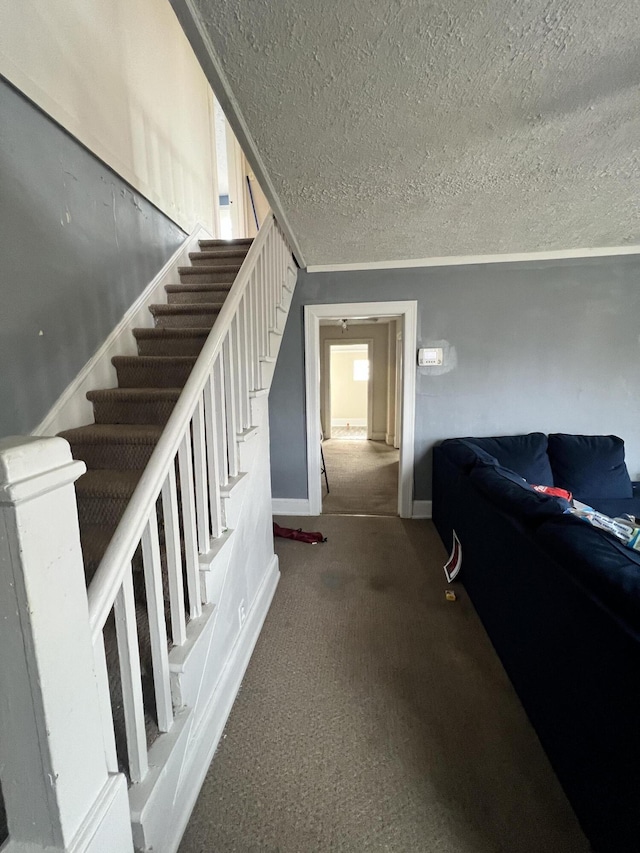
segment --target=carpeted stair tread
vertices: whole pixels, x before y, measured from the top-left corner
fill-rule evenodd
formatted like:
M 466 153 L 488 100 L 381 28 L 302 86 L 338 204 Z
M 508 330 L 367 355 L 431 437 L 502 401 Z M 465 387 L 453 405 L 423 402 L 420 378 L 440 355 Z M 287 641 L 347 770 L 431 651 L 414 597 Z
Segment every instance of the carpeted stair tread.
M 76 481 L 76 493 L 79 500 L 89 498 L 125 499 L 129 500 L 140 478 L 142 472 L 138 469 L 130 470 L 89 470 Z
M 166 285 L 165 290 L 167 294 L 167 301 L 169 305 L 186 304 L 205 304 L 216 303 L 223 304 L 232 286 L 232 282 L 226 283 L 190 282 L 191 283 L 176 285 Z
M 217 275 L 221 278 L 225 276 L 232 282 L 241 265 L 240 263 L 234 263 L 232 264 L 192 266 L 182 266 L 178 268 L 178 273 L 180 277 L 198 276 L 209 273 Z
M 217 248 L 204 251 L 190 253 L 189 258 L 192 264 L 197 265 L 206 265 L 211 264 L 216 266 L 228 264 L 241 263 L 247 255 L 247 248 L 241 247 L 232 250 Z
M 197 359 L 195 355 L 141 355 L 137 356 L 116 356 L 111 359 L 117 373 L 119 387 L 128 387 L 132 388 L 143 387 L 183 387 L 189 376 Z
M 141 424 L 162 425 L 166 423 L 181 393 L 181 387 L 133 387 L 129 388 L 114 388 L 87 392 L 87 397 L 93 404 L 96 423 L 109 424 Z
M 211 330 L 210 327 L 193 326 L 185 327 L 166 327 L 156 326 L 152 328 L 141 328 L 133 330 L 140 355 L 198 355 L 202 348 Z
M 161 328 L 163 327 L 144 327 L 142 328 L 134 328 L 133 333 L 137 340 L 142 340 L 146 339 L 150 340 L 188 338 L 196 338 L 202 336 L 208 336 L 211 331 L 209 327 Z
M 149 309 L 153 316 L 156 326 L 165 327 L 191 327 L 208 325 L 212 326 L 221 310 L 224 301 L 208 302 L 192 302 L 186 303 L 150 305 Z
M 220 246 L 189 253 L 190 260 L 202 258 L 206 259 L 211 258 L 227 258 L 234 259 L 241 257 L 243 258 L 247 255 L 248 247 L 242 246 L 228 248 Z
M 163 431 L 161 426 L 153 425 L 121 424 L 92 424 L 63 431 L 58 435 L 71 443 L 109 444 L 113 443 L 140 444 L 156 444 Z
M 154 316 L 180 314 L 203 313 L 219 313 L 224 303 L 223 301 L 213 301 L 205 303 L 188 303 L 180 305 L 162 304 L 153 304 L 149 306 L 149 309 Z
M 187 284 L 167 285 L 164 288 L 167 293 L 208 292 L 219 294 L 224 293 L 228 293 L 232 286 L 232 282 L 226 283 L 212 283 L 192 282 Z
M 199 240 L 199 247 L 203 250 L 220 247 L 223 248 L 230 248 L 234 246 L 245 246 L 249 247 L 253 242 L 254 238 L 248 237 L 250 238 L 236 238 L 232 240 L 227 240 L 216 238 Z
M 85 462 L 88 469 L 143 469 L 148 463 L 162 432 L 162 426 L 153 424 L 134 424 L 98 423 L 66 431 L 59 434 L 70 443 L 73 457 Z
M 113 365 L 124 365 L 143 364 L 150 367 L 161 369 L 165 367 L 169 364 L 177 363 L 187 365 L 192 365 L 196 362 L 196 357 L 186 356 L 156 356 L 122 355 L 120 356 L 113 356 L 111 360 Z
M 122 388 L 98 389 L 87 392 L 86 396 L 89 401 L 93 402 L 97 400 L 132 401 L 138 400 L 145 401 L 160 400 L 175 401 L 179 398 L 182 388 L 142 388 Z

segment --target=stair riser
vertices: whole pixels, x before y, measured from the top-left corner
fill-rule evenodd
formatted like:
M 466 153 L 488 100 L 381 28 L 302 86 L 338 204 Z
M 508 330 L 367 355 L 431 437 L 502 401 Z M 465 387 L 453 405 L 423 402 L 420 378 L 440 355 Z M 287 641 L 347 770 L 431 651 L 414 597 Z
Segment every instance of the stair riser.
M 138 341 L 138 351 L 139 355 L 161 356 L 198 356 L 206 340 L 204 336 L 200 338 L 179 338 L 171 340 L 164 340 L 142 339 Z
M 78 517 L 81 525 L 88 524 L 100 524 L 110 526 L 114 526 L 118 524 L 125 510 L 128 503 L 128 498 L 123 498 L 91 497 L 79 496 L 77 501 L 78 509 Z
M 183 387 L 192 369 L 192 364 L 184 364 L 175 363 L 164 365 L 160 367 L 144 365 L 120 365 L 116 367 L 119 388 L 179 388 Z
M 130 402 L 124 401 L 97 401 L 93 402 L 95 423 L 158 425 L 165 425 L 175 405 L 175 401 Z
M 78 444 L 72 443 L 71 447 L 73 458 L 84 462 L 91 469 L 105 469 L 109 470 L 126 468 L 131 469 L 143 469 L 147 464 L 156 445 L 149 444 Z
M 201 303 L 222 302 L 227 295 L 229 291 L 211 291 L 205 290 L 199 291 L 187 290 L 183 292 L 173 292 L 167 294 L 167 300 L 168 304 L 188 304 Z
M 184 313 L 180 314 L 165 314 L 159 315 L 154 318 L 156 328 L 211 328 L 218 314 L 192 313 L 194 314 Z
M 232 271 L 219 272 L 215 271 L 200 271 L 196 266 L 180 272 L 180 282 L 183 284 L 198 283 L 207 283 L 211 284 L 220 283 L 226 283 L 230 284 L 235 280 L 239 266 Z
M 190 260 L 193 267 L 206 266 L 236 266 L 240 267 L 247 252 L 237 253 L 229 256 L 219 255 L 217 253 L 211 254 L 208 250 L 206 253 L 207 257 L 203 258 L 199 257 L 191 257 Z

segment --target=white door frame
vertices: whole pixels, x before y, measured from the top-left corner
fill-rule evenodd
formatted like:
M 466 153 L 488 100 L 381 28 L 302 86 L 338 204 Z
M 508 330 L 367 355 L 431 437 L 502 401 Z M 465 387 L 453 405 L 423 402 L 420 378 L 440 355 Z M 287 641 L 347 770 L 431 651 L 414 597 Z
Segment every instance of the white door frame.
M 320 515 L 322 510 L 320 423 L 320 319 L 348 319 L 398 316 L 402 319 L 403 335 L 402 413 L 398 489 L 398 514 L 404 518 L 411 518 L 413 513 L 413 491 L 416 371 L 417 321 L 417 301 L 392 302 L 342 303 L 337 304 L 309 305 L 304 306 L 305 330 L 305 387 L 307 438 L 307 465 L 309 508 L 309 515 Z

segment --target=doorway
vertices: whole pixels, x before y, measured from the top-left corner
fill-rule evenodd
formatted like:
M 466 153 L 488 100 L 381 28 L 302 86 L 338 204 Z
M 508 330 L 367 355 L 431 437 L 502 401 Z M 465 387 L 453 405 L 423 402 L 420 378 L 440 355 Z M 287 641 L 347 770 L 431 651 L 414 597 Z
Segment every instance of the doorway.
M 321 370 L 324 408 L 321 403 L 321 415 L 324 439 L 359 440 L 372 439 L 373 406 L 371 364 L 373 341 L 357 339 L 344 342 L 331 338 L 324 338 L 323 343 L 324 354 Z
M 322 448 L 321 440 L 328 425 L 326 394 L 325 385 L 321 386 L 322 362 L 326 361 L 325 348 L 321 346 L 321 322 L 332 322 L 344 328 L 344 324 L 394 320 L 397 324 L 402 358 L 399 380 L 399 406 L 393 406 L 395 425 L 389 433 L 390 419 L 385 415 L 385 420 L 376 426 L 372 418 L 367 421 L 367 430 L 373 442 L 380 442 L 377 450 L 399 444 L 399 455 L 395 506 L 400 517 L 411 517 L 413 505 L 414 420 L 415 416 L 415 380 L 414 353 L 416 342 L 417 303 L 413 301 L 377 303 L 352 303 L 305 306 L 305 352 L 309 509 L 311 515 L 320 515 L 323 507 L 323 486 L 320 479 Z M 393 341 L 386 344 L 390 350 L 398 345 L 395 335 Z M 383 393 L 389 396 L 386 386 Z

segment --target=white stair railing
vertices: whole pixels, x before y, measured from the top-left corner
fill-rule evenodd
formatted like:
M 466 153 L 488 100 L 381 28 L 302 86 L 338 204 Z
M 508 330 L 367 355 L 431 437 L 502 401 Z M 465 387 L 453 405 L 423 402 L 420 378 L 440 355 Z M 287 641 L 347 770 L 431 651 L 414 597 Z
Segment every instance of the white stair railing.
M 142 782 L 149 768 L 145 724 L 138 625 L 148 625 L 151 671 L 147 674 L 153 684 L 158 729 L 162 733 L 171 730 L 173 718 L 168 652 L 169 647 L 183 645 L 188 639 L 185 605 L 190 618 L 198 618 L 207 602 L 207 586 L 200 581 L 200 564 L 225 529 L 223 496 L 240 476 L 238 444 L 251 434 L 251 397 L 265 386 L 264 373 L 270 359 L 270 332 L 277 331 L 279 307 L 287 301 L 291 268 L 291 250 L 275 219 L 270 215 L 253 242 L 218 317 L 88 589 L 90 628 L 99 685 L 107 766 L 112 773 L 117 771 L 116 745 L 103 634 L 113 612 L 119 663 L 118 689 L 122 698 L 129 775 L 132 782 Z M 141 615 L 141 602 L 134 599 L 133 564 L 141 558 L 147 611 Z M 160 521 L 165 558 L 161 554 Z

